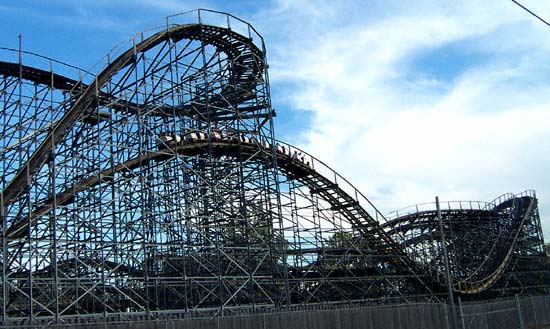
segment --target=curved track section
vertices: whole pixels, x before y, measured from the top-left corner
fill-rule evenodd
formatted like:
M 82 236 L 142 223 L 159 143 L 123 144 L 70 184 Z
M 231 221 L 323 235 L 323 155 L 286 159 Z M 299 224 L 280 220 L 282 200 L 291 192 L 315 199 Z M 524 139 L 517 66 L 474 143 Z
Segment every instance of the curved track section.
M 135 85 L 149 76 L 141 76 L 133 84 L 128 82 L 131 72 L 136 72 L 137 57 L 151 49 L 168 47 L 181 40 L 197 40 L 202 43 L 212 45 L 220 52 L 224 52 L 227 56 L 226 60 L 231 64 L 227 77 L 232 83 L 227 85 L 223 84 L 219 94 L 213 97 L 200 93 L 181 106 L 169 106 L 171 112 L 176 111 L 193 109 L 197 110 L 197 104 L 206 107 L 219 107 L 225 105 L 233 105 L 242 103 L 251 97 L 258 81 L 262 79 L 264 65 L 262 52 L 252 44 L 250 40 L 234 32 L 230 29 L 200 24 L 185 24 L 172 26 L 147 38 L 122 54 L 108 65 L 82 93 L 72 105 L 55 124 L 51 130 L 20 170 L 6 186 L 2 192 L 2 200 L 6 206 L 30 183 L 29 179 L 36 173 L 45 162 L 52 147 L 58 145 L 73 125 L 100 96 L 100 90 L 107 88 L 111 97 L 120 97 L 114 89 L 120 88 L 122 92 L 127 92 L 130 85 Z M 134 98 L 138 100 L 143 96 L 147 99 L 148 95 L 139 95 L 137 91 L 130 90 L 131 95 L 124 95 L 124 101 L 128 103 L 128 98 Z M 205 86 L 206 92 L 219 88 L 213 81 L 211 86 Z M 116 81 L 114 86 L 108 84 L 114 80 L 116 75 L 122 75 L 121 81 Z M 167 104 L 154 104 L 155 111 L 161 109 Z M 195 114 L 204 116 L 210 114 L 198 109 Z M 239 110 L 225 110 L 221 115 L 228 113 L 243 112 Z M 190 74 L 190 80 L 196 75 L 206 74 L 199 71 Z M 44 74 L 30 77 L 44 78 Z M 116 98 L 115 105 L 119 103 L 122 99 Z M 199 51 L 200 55 L 205 56 L 203 51 Z M 135 108 L 129 106 L 129 111 Z M 218 64 L 214 62 L 206 65 Z M 257 110 L 254 106 L 251 111 Z M 157 72 L 146 72 L 153 74 Z
M 402 248 L 419 256 L 416 261 L 426 267 L 436 268 L 438 273 L 443 277 L 444 265 L 441 244 L 443 233 L 447 242 L 453 286 L 455 292 L 465 295 L 473 295 L 487 292 L 498 282 L 506 281 L 505 274 L 512 266 L 514 255 L 529 253 L 534 256 L 541 256 L 540 237 L 528 235 L 538 232 L 531 227 L 539 225 L 536 194 L 532 191 L 527 191 L 518 195 L 506 194 L 491 203 L 471 202 L 456 202 L 448 203 L 446 208 L 441 211 L 444 229 L 441 231 L 434 203 L 410 208 L 411 211 L 401 215 L 395 214 L 396 218 L 383 225 L 389 235 L 400 239 Z

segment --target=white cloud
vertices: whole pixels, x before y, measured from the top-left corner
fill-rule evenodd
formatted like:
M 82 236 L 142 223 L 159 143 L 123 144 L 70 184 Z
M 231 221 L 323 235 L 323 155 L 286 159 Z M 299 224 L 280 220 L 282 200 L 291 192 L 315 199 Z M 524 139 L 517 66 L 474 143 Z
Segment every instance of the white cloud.
M 301 119 L 306 110 L 311 121 L 300 120 L 302 126 L 286 131 L 282 137 L 324 160 L 361 189 L 380 209 L 388 211 L 411 204 L 429 201 L 438 193 L 442 199 L 474 199 L 489 200 L 501 193 L 534 188 L 539 192 L 541 213 L 547 238 L 550 234 L 550 121 L 548 108 L 550 104 L 549 28 L 510 2 L 498 0 L 446 2 L 431 0 L 408 2 L 396 0 L 384 1 L 274 0 L 257 13 L 229 10 L 234 4 L 213 0 L 209 2 L 168 0 L 110 1 L 104 0 L 75 2 L 66 0 L 49 1 L 48 6 L 63 9 L 54 14 L 26 0 L 14 7 L 0 6 L 0 11 L 25 16 L 28 21 L 47 21 L 49 25 L 100 28 L 99 37 L 121 40 L 140 30 L 163 22 L 162 16 L 201 6 L 227 10 L 250 21 L 265 36 L 269 58 L 273 104 L 281 111 L 293 112 Z M 431 67 L 432 59 L 441 55 L 439 51 L 451 45 L 450 52 L 466 55 L 475 54 L 475 60 L 446 75 L 434 75 L 449 69 L 444 60 Z M 523 0 L 525 5 L 545 17 L 550 17 L 550 2 Z M 98 35 L 85 42 L 99 42 Z M 417 65 L 424 58 L 424 66 Z
M 306 150 L 330 164 L 356 185 L 382 209 L 387 211 L 416 203 L 432 201 L 437 193 L 443 199 L 479 199 L 488 201 L 504 192 L 517 193 L 529 188 L 538 189 L 544 230 L 550 233 L 550 174 L 547 170 L 550 164 L 550 67 L 547 60 L 550 47 L 547 28 L 511 3 L 499 1 L 462 1 L 455 5 L 433 1 L 415 2 L 416 7 L 405 7 L 398 1 L 385 2 L 386 7 L 355 4 L 355 13 L 345 15 L 353 5 L 346 1 L 339 3 L 321 1 L 312 6 L 310 2 L 277 1 L 276 17 L 268 17 L 263 26 L 283 26 L 266 34 L 270 55 L 273 101 L 275 105 L 313 113 L 310 126 L 292 134 L 287 132 L 284 138 L 298 140 Z M 461 67 L 448 78 L 441 78 L 428 71 L 415 67 L 415 61 L 426 56 L 437 56 L 437 50 L 454 44 L 453 52 L 479 55 L 480 59 Z M 550 13 L 549 5 L 538 10 Z M 389 8 L 394 11 L 389 15 L 383 8 Z M 433 70 L 445 71 L 445 66 Z

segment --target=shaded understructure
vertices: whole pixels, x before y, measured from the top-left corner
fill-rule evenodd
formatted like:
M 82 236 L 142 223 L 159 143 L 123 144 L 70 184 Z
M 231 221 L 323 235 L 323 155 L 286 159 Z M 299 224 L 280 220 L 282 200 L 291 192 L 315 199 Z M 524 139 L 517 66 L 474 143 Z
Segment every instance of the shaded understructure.
M 449 203 L 442 213 L 442 232 L 433 206 L 386 217 L 355 187 L 325 164 L 300 149 L 275 139 L 265 49 L 262 37 L 246 22 L 227 14 L 200 10 L 167 18 L 165 27 L 138 34 L 108 57 L 104 68 L 96 75 L 56 61 L 17 50 L 4 49 L 0 70 L 0 126 L 2 281 L 2 318 L 4 324 L 116 320 L 194 315 L 226 315 L 242 312 L 331 303 L 406 301 L 434 301 L 446 298 L 441 233 L 446 235 L 452 285 L 456 294 L 466 299 L 480 299 L 512 294 L 548 293 L 549 280 L 536 196 L 532 191 L 504 196 L 490 203 Z

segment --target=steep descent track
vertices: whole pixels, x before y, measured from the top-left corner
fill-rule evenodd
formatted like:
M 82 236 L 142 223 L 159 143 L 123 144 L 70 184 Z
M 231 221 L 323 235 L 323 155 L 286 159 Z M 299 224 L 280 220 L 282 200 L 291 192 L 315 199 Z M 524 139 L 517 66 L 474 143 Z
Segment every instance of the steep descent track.
M 341 188 L 335 180 L 324 176 L 315 170 L 312 164 L 323 165 L 319 160 L 293 146 L 279 141 L 276 147 L 270 145 L 263 150 L 269 156 L 274 151 L 278 161 L 278 165 L 287 175 L 303 182 L 308 186 L 311 194 L 318 194 L 331 204 L 331 209 L 341 212 L 348 219 L 349 223 L 363 233 L 363 237 L 370 246 L 387 255 L 405 255 L 397 248 L 395 243 L 381 227 L 378 220 L 382 218 L 380 213 L 376 212 L 378 219 L 373 218 L 363 207 L 366 198 L 360 199 L 360 192 L 355 190 L 355 197 Z M 161 161 L 172 157 L 177 154 L 194 155 L 206 152 L 211 148 L 213 152 L 219 156 L 226 156 L 231 153 L 231 148 L 249 157 L 262 157 L 266 154 L 258 154 L 257 149 L 258 142 L 253 139 L 246 138 L 247 142 L 242 142 L 235 138 L 222 138 L 222 140 L 210 141 L 206 138 L 192 143 L 187 143 L 155 152 L 150 152 L 140 157 L 132 159 L 84 179 L 77 183 L 67 190 L 56 195 L 56 204 L 65 206 L 74 200 L 74 194 L 95 186 L 105 180 L 109 180 L 116 174 L 127 171 L 131 171 L 152 161 Z M 24 237 L 27 229 L 32 225 L 37 218 L 47 213 L 53 208 L 54 200 L 46 200 L 29 215 L 24 215 L 7 229 L 7 237 L 11 239 L 20 239 Z M 292 158 L 291 150 L 300 154 L 306 159 L 302 162 L 297 158 Z M 276 150 L 278 145 L 281 150 Z
M 506 268 L 510 263 L 522 230 L 527 221 L 531 218 L 536 205 L 536 198 L 533 193 L 532 195 L 515 197 L 497 205 L 493 211 L 499 212 L 506 209 L 510 210 L 509 218 L 511 221 L 511 227 L 504 233 L 507 237 L 503 239 L 502 238 L 497 241 L 498 245 L 496 247 L 498 251 L 493 260 L 494 268 L 489 268 L 482 277 L 475 280 L 468 278 L 454 282 L 454 289 L 458 292 L 466 294 L 474 294 L 482 292 L 488 289 L 500 279 L 504 273 Z
M 385 231 L 380 229 L 379 221 L 364 210 L 358 197 L 353 197 L 345 191 L 332 179 L 325 177 L 310 166 L 314 164 L 322 165 L 320 161 L 296 147 L 279 141 L 277 145 L 284 151 L 276 151 L 277 147 L 269 146 L 264 149 L 268 156 L 274 151 L 278 161 L 278 165 L 286 174 L 307 184 L 312 194 L 318 194 L 331 204 L 333 210 L 341 211 L 351 224 L 363 232 L 365 238 L 373 247 L 377 247 L 382 252 L 390 254 L 389 248 L 395 248 L 394 242 Z M 176 147 L 148 153 L 83 179 L 67 190 L 56 195 L 56 201 L 58 205 L 66 205 L 72 202 L 74 194 L 94 186 L 105 180 L 112 179 L 113 175 L 127 171 L 131 171 L 151 161 L 161 161 L 172 157 L 177 154 L 194 155 L 207 152 L 211 146 L 214 153 L 220 156 L 226 156 L 231 153 L 231 149 L 241 151 L 247 156 L 261 157 L 266 155 L 257 153 L 257 141 L 247 138 L 247 142 L 242 142 L 235 138 L 225 138 L 216 141 L 202 140 L 191 143 L 185 143 Z M 38 217 L 50 211 L 53 206 L 53 200 L 45 200 L 32 214 L 23 216 L 20 220 L 16 221 L 8 228 L 7 235 L 10 239 L 19 239 L 24 237 L 25 231 L 34 221 Z M 290 149 L 303 155 L 306 160 L 301 161 L 288 153 Z
M 367 245 L 371 253 L 385 257 L 387 263 L 391 264 L 404 273 L 415 278 L 420 285 L 425 285 L 426 273 L 417 272 L 423 269 L 417 266 L 381 227 L 379 221 L 384 218 L 373 205 L 356 189 L 338 174 L 314 157 L 295 147 L 280 141 L 275 145 L 262 145 L 262 152 L 258 152 L 259 140 L 243 136 L 239 138 L 222 135 L 210 137 L 206 134 L 200 133 L 202 137 L 195 141 L 178 143 L 167 147 L 163 146 L 159 151 L 150 152 L 83 179 L 66 190 L 55 195 L 55 199 L 44 200 L 31 214 L 26 214 L 15 220 L 8 229 L 6 235 L 8 239 L 17 243 L 23 243 L 30 226 L 34 225 L 37 219 L 51 211 L 54 204 L 58 206 L 66 206 L 72 203 L 76 194 L 113 179 L 118 175 L 131 172 L 152 162 L 166 161 L 178 155 L 196 155 L 210 152 L 216 156 L 244 156 L 248 158 L 255 158 L 259 161 L 266 157 L 276 156 L 278 167 L 286 176 L 301 182 L 307 186 L 311 195 L 318 195 L 332 205 L 330 209 L 341 214 L 354 229 L 361 233 L 361 241 Z M 377 218 L 373 217 L 364 209 L 369 206 Z M 331 173 L 329 175 L 321 174 L 318 170 Z
M 53 89 L 69 93 L 71 97 L 66 103 L 73 103 L 80 95 L 85 90 L 90 87 L 85 83 L 56 73 L 33 67 L 16 63 L 0 61 L 0 76 L 20 79 L 24 80 Z M 127 112 L 135 114 L 144 108 L 145 104 L 139 104 L 126 101 L 124 105 L 118 104 L 114 98 L 109 94 L 100 90 L 98 95 L 93 98 L 101 106 L 105 106 L 116 111 Z M 101 112 L 97 113 L 93 111 L 97 106 L 97 104 L 90 104 L 90 107 L 77 120 L 82 120 L 87 123 L 95 124 L 99 120 L 108 118 L 108 113 Z M 162 115 L 163 111 L 157 111 L 152 114 Z
M 351 224 L 362 232 L 362 238 L 379 253 L 396 256 L 389 261 L 406 266 L 416 274 L 437 273 L 434 281 L 442 286 L 443 269 L 430 268 L 429 264 L 418 263 L 406 256 L 405 248 L 425 241 L 434 241 L 433 230 L 438 228 L 434 220 L 436 211 L 425 211 L 403 216 L 381 225 L 378 220 L 384 217 L 377 212 L 378 219 L 373 218 L 364 208 L 364 199 L 361 203 L 359 190 L 355 190 L 355 197 L 338 186 L 334 180 L 326 177 L 315 170 L 312 164 L 322 165 L 317 159 L 293 146 L 279 142 L 279 148 L 271 146 L 265 147 L 264 151 L 268 156 L 274 149 L 280 169 L 287 175 L 303 182 L 308 186 L 311 194 L 318 194 L 331 204 L 333 210 L 340 211 Z M 469 217 L 473 219 L 491 221 L 511 221 L 512 226 L 503 228 L 507 232 L 498 232 L 499 239 L 494 241 L 494 250 L 499 252 L 494 255 L 484 255 L 486 263 L 490 258 L 491 263 L 482 271 L 478 269 L 487 264 L 481 264 L 465 278 L 455 277 L 453 283 L 454 291 L 464 294 L 475 294 L 485 291 L 500 279 L 510 261 L 520 233 L 524 224 L 532 214 L 536 201 L 534 193 L 527 196 L 514 196 L 488 210 L 461 210 L 451 209 L 442 211 L 442 217 L 448 219 Z M 56 204 L 64 206 L 73 202 L 75 194 L 99 184 L 103 181 L 112 179 L 114 175 L 135 170 L 151 161 L 161 161 L 169 159 L 177 154 L 194 155 L 206 152 L 210 149 L 218 156 L 226 156 L 232 152 L 231 148 L 248 156 L 261 157 L 266 155 L 257 153 L 257 141 L 247 138 L 245 143 L 235 138 L 224 138 L 212 141 L 205 135 L 205 139 L 145 154 L 138 158 L 132 159 L 94 175 L 83 179 L 67 190 L 56 195 Z M 31 213 L 14 222 L 7 231 L 7 238 L 15 240 L 24 238 L 27 229 L 39 217 L 49 212 L 53 206 L 53 200 L 46 200 Z M 394 240 L 402 240 L 406 232 L 415 229 L 430 233 L 416 236 L 407 239 L 398 245 Z M 292 157 L 290 149 L 304 156 L 304 161 Z M 411 255 L 415 260 L 417 255 L 413 252 Z
M 518 195 L 507 194 L 490 203 L 468 202 L 457 202 L 454 208 L 450 203 L 448 209 L 443 209 L 440 214 L 444 222 L 444 233 L 451 249 L 453 288 L 458 293 L 466 295 L 478 294 L 488 290 L 504 275 L 506 268 L 510 266 L 513 256 L 526 225 L 532 225 L 532 221 L 536 214 L 536 206 L 537 200 L 534 191 L 527 191 Z M 423 205 L 410 212 L 406 212 L 382 225 L 389 235 L 401 241 L 400 246 L 410 252 L 414 251 L 418 255 L 424 255 L 417 260 L 424 266 L 433 266 L 437 268 L 439 273 L 443 273 L 442 255 L 435 257 L 434 252 L 430 250 L 430 245 L 441 242 L 441 233 L 434 204 L 427 204 L 432 209 L 424 210 L 419 210 Z

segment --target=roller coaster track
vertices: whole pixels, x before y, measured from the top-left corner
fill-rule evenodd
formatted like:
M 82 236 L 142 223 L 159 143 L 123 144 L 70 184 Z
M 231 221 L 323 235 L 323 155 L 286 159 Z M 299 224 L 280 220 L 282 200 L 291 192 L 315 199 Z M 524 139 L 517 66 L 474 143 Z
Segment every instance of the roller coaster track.
M 79 81 L 55 73 L 32 67 L 15 63 L 0 61 L 0 75 L 7 77 L 13 77 L 31 81 L 35 83 L 40 84 L 64 91 L 77 92 L 79 85 Z
M 135 115 L 147 108 L 150 115 L 167 115 L 165 109 L 169 107 L 181 116 L 209 115 L 210 108 L 216 109 L 217 121 L 235 115 L 242 115 L 256 108 L 243 108 L 238 106 L 253 97 L 256 84 L 261 80 L 265 65 L 262 52 L 247 38 L 226 28 L 201 24 L 174 25 L 145 39 L 124 52 L 110 63 L 89 85 L 46 71 L 8 62 L 0 62 L 0 75 L 17 77 L 69 92 L 71 96 L 70 106 L 59 120 L 46 127 L 48 134 L 7 185 L 1 193 L 2 208 L 6 208 L 30 185 L 31 179 L 46 162 L 52 149 L 62 141 L 76 122 L 96 123 L 92 117 L 103 115 L 93 110 L 103 107 Z M 441 271 L 427 264 L 420 263 L 414 250 L 406 250 L 407 246 L 430 238 L 423 235 L 406 240 L 401 231 L 434 224 L 430 220 L 435 212 L 417 212 L 388 221 L 369 200 L 350 183 L 319 160 L 293 146 L 279 141 L 271 145 L 262 144 L 250 136 L 244 143 L 240 138 L 215 139 L 210 134 L 206 139 L 162 147 L 155 151 L 145 151 L 137 156 L 75 182 L 71 187 L 55 194 L 55 198 L 45 200 L 32 208 L 28 214 L 14 217 L 4 234 L 9 243 L 24 244 L 28 230 L 43 216 L 52 211 L 54 205 L 64 206 L 73 203 L 75 195 L 113 178 L 119 174 L 133 171 L 152 161 L 167 161 L 178 156 L 190 156 L 208 153 L 215 157 L 230 156 L 239 154 L 255 161 L 274 158 L 278 169 L 288 177 L 304 184 L 312 195 L 317 195 L 328 203 L 331 210 L 340 213 L 352 227 L 361 233 L 362 240 L 379 255 L 388 256 L 388 262 L 411 274 L 429 290 L 440 290 L 443 286 L 443 276 Z M 219 87 L 211 97 L 197 97 L 176 108 L 163 104 L 146 105 L 120 99 L 103 90 L 112 78 L 124 68 L 132 65 L 139 54 L 151 49 L 168 40 L 176 42 L 184 39 L 195 40 L 213 46 L 225 54 L 232 64 L 230 78 L 234 84 Z M 494 266 L 488 266 L 482 271 L 475 271 L 465 278 L 453 278 L 453 289 L 460 294 L 476 294 L 487 290 L 500 279 L 511 261 L 523 227 L 536 206 L 535 194 L 509 198 L 490 209 L 474 211 L 470 213 L 474 217 L 487 212 L 500 213 L 511 209 L 508 214 L 513 221 L 509 231 L 504 233 L 506 245 L 496 246 L 500 251 L 493 260 Z M 449 217 L 465 215 L 467 211 L 449 210 L 442 215 Z M 306 162 L 292 157 L 291 149 L 305 155 Z M 278 152 L 278 146 L 282 147 L 286 152 Z M 119 265 L 108 263 L 113 269 Z
M 248 143 L 244 143 L 237 139 L 225 139 L 216 141 L 203 140 L 190 143 L 186 143 L 154 152 L 149 152 L 81 180 L 66 190 L 55 195 L 55 204 L 64 206 L 74 201 L 74 195 L 99 184 L 104 181 L 113 179 L 116 174 L 132 171 L 152 161 L 162 161 L 173 157 L 177 154 L 186 155 L 195 155 L 208 152 L 210 148 L 215 156 L 224 156 L 239 153 L 249 157 L 270 157 L 273 151 L 277 158 L 278 167 L 287 175 L 302 182 L 308 186 L 311 194 L 318 194 L 331 205 L 331 209 L 342 213 L 351 224 L 363 233 L 363 239 L 368 242 L 371 247 L 386 255 L 404 255 L 387 233 L 380 226 L 378 220 L 382 218 L 380 213 L 376 212 L 377 219 L 373 218 L 363 207 L 362 204 L 373 205 L 358 190 L 354 189 L 356 197 L 353 197 L 339 186 L 337 182 L 349 183 L 317 159 L 293 146 L 279 141 L 278 145 L 287 151 L 283 153 L 276 151 L 277 146 L 264 147 L 262 154 L 258 152 L 258 142 L 253 139 Z M 30 214 L 15 220 L 8 229 L 6 235 L 10 239 L 23 239 L 27 229 L 41 216 L 49 212 L 52 208 L 54 203 L 53 198 L 45 201 Z M 289 153 L 292 149 L 304 155 L 309 163 L 327 167 L 337 179 L 330 179 L 317 172 L 314 168 L 298 159 L 293 159 Z
M 278 167 L 284 174 L 305 184 L 309 189 L 311 194 L 317 194 L 331 205 L 331 209 L 342 214 L 350 224 L 361 232 L 361 241 L 366 242 L 369 247 L 375 254 L 387 257 L 386 261 L 392 264 L 401 271 L 416 278 L 420 284 L 431 290 L 423 277 L 427 273 L 419 271 L 424 269 L 417 266 L 382 228 L 379 223 L 383 216 L 364 195 L 346 180 L 319 160 L 301 150 L 279 140 L 276 145 L 263 146 L 263 150 L 258 153 L 259 142 L 253 138 L 246 140 L 250 142 L 243 142 L 241 138 L 225 138 L 221 140 L 213 141 L 209 139 L 188 143 L 182 143 L 176 146 L 167 147 L 155 152 L 149 152 L 81 180 L 66 190 L 55 195 L 55 204 L 59 206 L 66 206 L 73 202 L 76 194 L 103 182 L 114 179 L 115 175 L 137 169 L 152 161 L 165 161 L 178 155 L 190 156 L 210 152 L 214 156 L 228 156 L 240 154 L 251 159 L 261 160 L 266 157 L 276 156 Z M 39 217 L 50 212 L 54 204 L 54 199 L 46 200 L 31 213 L 15 220 L 6 232 L 6 237 L 20 246 L 24 245 L 26 233 L 30 226 L 34 224 Z M 297 158 L 292 158 L 291 152 L 298 152 L 305 158 L 304 162 Z M 315 168 L 330 172 L 333 179 L 319 173 Z M 377 217 L 372 217 L 364 208 L 369 206 Z M 348 186 L 347 192 L 343 187 Z
M 536 203 L 536 198 L 533 196 L 524 196 L 510 199 L 495 208 L 508 207 L 509 203 L 512 207 L 513 217 L 513 222 L 514 224 L 510 233 L 512 238 L 508 246 L 496 246 L 499 247 L 504 247 L 498 257 L 499 261 L 497 261 L 498 265 L 492 272 L 480 279 L 475 281 L 465 280 L 457 280 L 454 284 L 454 289 L 458 292 L 466 294 L 473 294 L 481 292 L 489 288 L 501 278 L 506 268 L 510 262 L 520 234 L 525 223 L 531 215 Z
M 38 85 L 42 85 L 65 92 L 72 96 L 66 102 L 70 104 L 89 86 L 84 83 L 59 74 L 33 67 L 16 63 L 0 61 L 0 76 L 26 80 Z M 76 120 L 91 124 L 95 124 L 100 120 L 108 118 L 108 113 L 94 111 L 93 108 L 89 108 Z M 108 94 L 101 92 L 97 98 L 100 105 L 107 106 L 115 110 L 121 110 L 121 106 L 112 102 Z M 125 104 L 126 108 L 138 110 L 137 109 L 141 107 L 137 104 Z M 52 130 L 53 124 L 41 128 L 47 130 Z
M 355 198 L 339 187 L 336 182 L 320 174 L 311 167 L 285 153 L 275 152 L 279 168 L 287 175 L 300 181 L 308 186 L 311 194 L 318 194 L 331 205 L 331 209 L 341 212 L 350 223 L 362 232 L 362 237 L 372 248 L 385 255 L 396 255 L 403 263 L 398 265 L 406 266 L 418 274 L 429 271 L 433 274 L 433 269 L 428 270 L 425 266 L 417 263 L 405 256 L 404 246 L 425 239 L 433 238 L 425 235 L 397 244 L 394 239 L 400 239 L 396 226 L 405 231 L 411 227 L 411 220 L 417 221 L 421 218 L 433 218 L 435 214 L 432 210 L 403 216 L 381 225 L 378 220 L 383 218 L 380 213 L 376 213 L 378 219 L 373 218 L 361 205 L 369 201 L 357 189 Z M 217 141 L 206 140 L 182 144 L 175 147 L 147 153 L 141 156 L 127 161 L 81 180 L 68 189 L 55 195 L 56 204 L 64 206 L 72 203 L 76 194 L 113 178 L 117 174 L 134 170 L 151 161 L 163 161 L 178 155 L 197 155 L 211 150 L 215 156 L 226 156 L 238 152 L 249 157 L 268 157 L 276 147 L 271 146 L 263 150 L 263 154 L 258 154 L 258 142 L 242 143 L 237 138 Z M 453 282 L 454 289 L 457 293 L 468 294 L 479 293 L 491 287 L 502 275 L 510 260 L 523 225 L 532 212 L 535 201 L 534 196 L 515 197 L 515 196 L 488 210 L 444 210 L 442 216 L 446 218 L 453 216 L 463 216 L 468 213 L 476 218 L 488 212 L 498 212 L 511 206 L 513 207 L 514 222 L 512 242 L 499 254 L 498 266 L 480 279 L 472 280 L 468 278 L 455 278 Z M 54 200 L 46 200 L 29 215 L 23 216 L 9 227 L 6 236 L 14 240 L 24 238 L 27 229 L 41 216 L 47 213 L 53 208 Z M 306 156 L 309 164 L 325 165 L 317 159 L 293 146 L 279 141 L 278 145 L 283 145 L 286 150 L 295 150 Z M 425 221 L 418 225 L 433 225 L 433 221 Z M 407 222 L 406 226 L 399 226 L 403 222 Z M 332 171 L 342 181 L 342 177 Z M 443 277 L 440 272 L 438 278 Z

